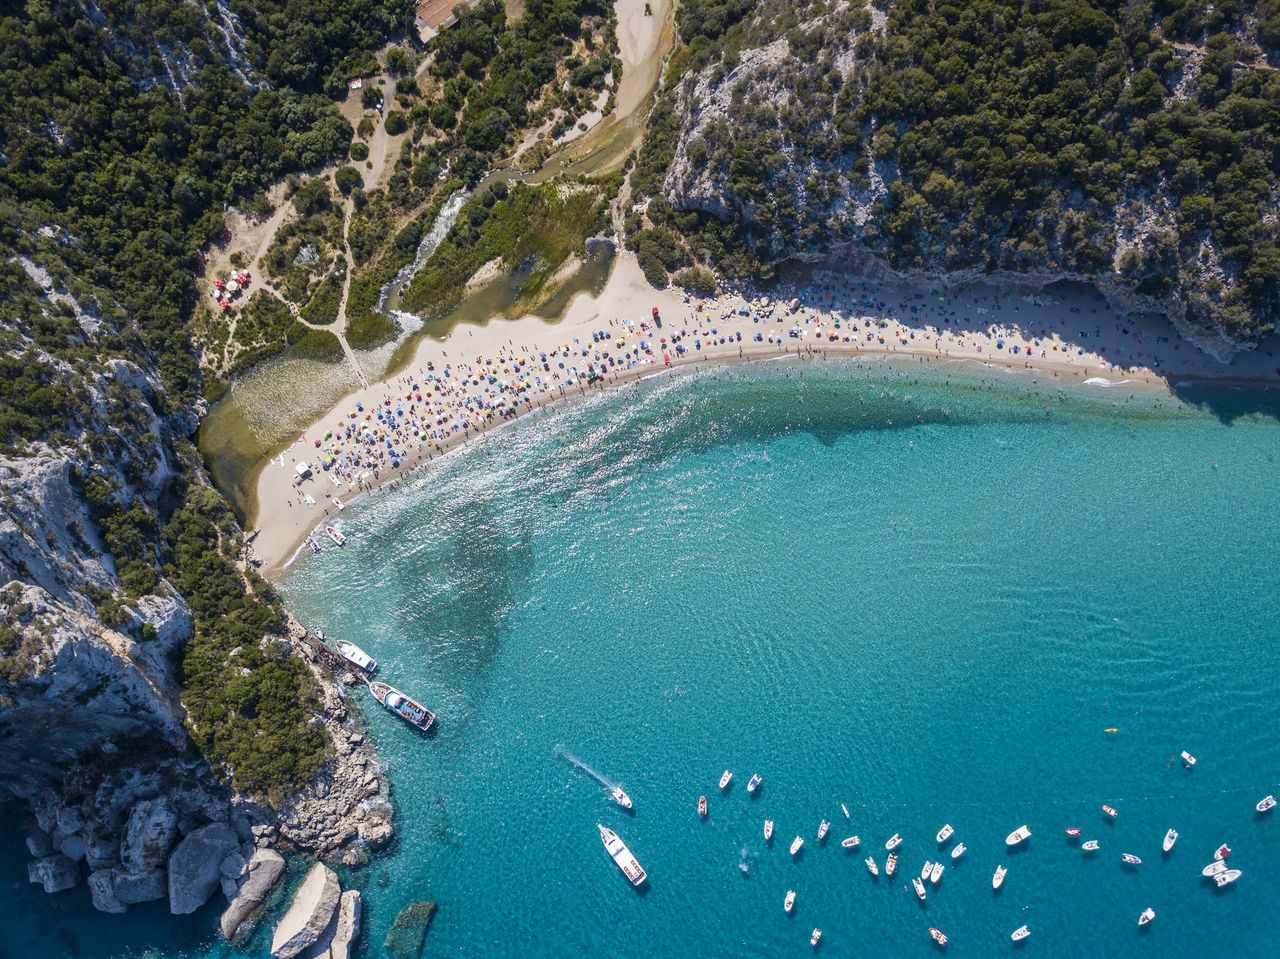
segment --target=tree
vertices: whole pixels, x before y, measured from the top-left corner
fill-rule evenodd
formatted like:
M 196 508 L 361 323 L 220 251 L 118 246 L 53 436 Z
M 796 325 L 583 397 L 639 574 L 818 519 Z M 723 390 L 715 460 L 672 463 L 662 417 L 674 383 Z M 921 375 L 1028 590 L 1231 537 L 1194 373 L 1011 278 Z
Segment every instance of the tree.
M 361 176 L 358 170 L 349 165 L 340 167 L 335 173 L 335 182 L 338 189 L 344 196 L 349 194 L 357 186 L 361 184 Z

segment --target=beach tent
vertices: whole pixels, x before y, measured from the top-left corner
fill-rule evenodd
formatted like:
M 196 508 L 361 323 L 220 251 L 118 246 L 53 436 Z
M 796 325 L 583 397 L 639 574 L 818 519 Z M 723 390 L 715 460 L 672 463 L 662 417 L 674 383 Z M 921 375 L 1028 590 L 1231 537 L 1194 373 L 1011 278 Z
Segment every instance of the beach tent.
M 311 474 L 311 468 L 308 462 L 304 461 L 297 464 L 296 469 L 298 476 L 304 478 Z

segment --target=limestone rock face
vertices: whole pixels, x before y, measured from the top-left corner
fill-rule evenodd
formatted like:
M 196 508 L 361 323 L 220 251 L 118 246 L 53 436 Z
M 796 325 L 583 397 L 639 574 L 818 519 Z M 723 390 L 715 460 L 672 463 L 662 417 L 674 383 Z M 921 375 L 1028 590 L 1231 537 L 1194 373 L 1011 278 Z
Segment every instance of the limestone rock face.
M 100 869 L 91 873 L 88 878 L 88 885 L 90 890 L 93 906 L 98 910 L 109 913 L 122 913 L 127 911 L 128 906 L 120 901 L 114 893 L 114 871 L 109 869 Z
M 287 911 L 276 928 L 270 953 L 276 959 L 293 959 L 310 949 L 325 949 L 332 939 L 341 892 L 336 874 L 322 863 L 317 863 L 308 873 L 296 892 Z
M 169 859 L 168 878 L 170 908 L 172 914 L 188 914 L 195 911 L 207 901 L 219 887 L 221 865 L 227 855 L 238 848 L 238 839 L 233 829 L 223 823 L 213 823 L 195 830 L 184 837 Z
M 117 871 L 114 876 L 114 895 L 121 903 L 128 905 L 157 900 L 165 897 L 167 893 L 166 874 L 163 868 L 158 867 L 140 874 L 122 874 Z
M 282 856 L 272 849 L 259 849 L 254 852 L 245 866 L 236 892 L 220 920 L 220 931 L 228 941 L 234 941 L 244 925 L 262 905 L 284 871 L 285 862 Z
M 141 801 L 135 805 L 130 813 L 120 851 L 120 862 L 128 873 L 143 873 L 165 864 L 177 837 L 177 815 L 171 805 L 163 799 Z
M 46 893 L 59 892 L 74 887 L 80 881 L 81 873 L 79 865 L 73 860 L 61 853 L 55 853 L 28 864 L 28 877 L 30 882 L 40 884 Z
M 349 890 L 342 893 L 340 901 L 337 921 L 333 937 L 328 950 L 327 959 L 349 959 L 355 941 L 359 934 L 361 917 L 361 897 L 358 890 Z

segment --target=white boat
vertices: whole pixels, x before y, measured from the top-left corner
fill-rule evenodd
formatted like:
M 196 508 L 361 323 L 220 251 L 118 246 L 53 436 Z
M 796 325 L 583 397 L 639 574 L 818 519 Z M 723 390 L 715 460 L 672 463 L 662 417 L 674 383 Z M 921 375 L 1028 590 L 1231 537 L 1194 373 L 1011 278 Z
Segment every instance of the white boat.
M 793 911 L 796 895 L 795 890 L 788 890 L 784 900 L 784 910 L 788 915 Z
M 804 843 L 803 838 L 797 835 L 794 839 L 790 846 L 790 855 L 795 856 L 800 850 Z
M 935 885 L 939 882 L 943 874 L 945 866 L 940 862 L 936 862 L 933 866 L 929 878 L 930 882 Z
M 929 934 L 939 946 L 946 946 L 948 942 L 948 937 L 935 927 L 929 927 Z
M 1030 935 L 1030 931 L 1028 925 L 1023 925 L 1014 931 L 1011 935 L 1012 941 L 1017 942 L 1024 940 Z
M 1166 833 L 1162 845 L 1163 852 L 1167 853 L 1171 851 L 1175 844 L 1179 835 L 1176 829 L 1170 828 Z
M 1213 877 L 1216 884 L 1219 888 L 1224 887 L 1238 880 L 1242 874 L 1242 871 L 1238 869 L 1228 869 L 1228 870 L 1218 873 Z
M 341 500 L 336 497 L 333 497 L 333 502 L 338 510 L 341 511 L 345 509 L 345 504 L 343 504 Z
M 1225 871 L 1229 868 L 1227 863 L 1223 860 L 1215 860 L 1202 869 L 1202 876 L 1209 878 L 1213 877 Z
M 964 843 L 960 843 L 951 851 L 951 857 L 953 860 L 957 860 L 966 852 L 967 848 Z
M 1140 914 L 1138 921 L 1138 926 L 1144 926 L 1151 922 L 1155 917 L 1155 910 L 1149 907 Z
M 901 844 L 902 838 L 899 834 L 895 833 L 886 843 L 885 848 L 887 851 L 891 851 Z
M 850 819 L 850 815 L 846 805 L 841 802 L 841 808 L 844 815 L 846 819 Z
M 829 830 L 829 823 L 827 820 L 823 819 L 820 823 L 817 833 L 817 840 L 820 841 L 824 840 Z
M 633 804 L 631 799 L 619 785 L 614 785 L 610 791 L 610 797 L 618 806 L 629 810 L 633 808 Z
M 1228 845 L 1224 843 L 1215 852 L 1213 857 L 1217 860 L 1225 860 L 1230 854 L 1232 850 Z
M 1118 811 L 1112 807 L 1105 804 L 1101 806 L 1101 811 L 1107 816 L 1114 819 L 1118 816 Z
M 1255 808 L 1258 813 L 1264 813 L 1269 811 L 1277 806 L 1277 801 L 1274 795 L 1268 795 L 1256 804 Z
M 1085 842 L 1081 845 L 1081 849 L 1088 852 L 1096 852 L 1100 847 L 1099 841 L 1095 840 L 1090 840 Z
M 435 714 L 390 685 L 380 682 L 373 682 L 368 684 L 372 694 L 386 709 L 405 721 L 425 731 L 435 722 Z
M 1196 758 L 1187 751 L 1184 750 L 1180 752 L 1181 757 L 1188 767 L 1194 767 L 1197 761 Z
M 820 928 L 815 927 L 811 933 L 810 944 L 816 948 L 821 940 L 822 934 Z
M 875 861 L 872 857 L 868 856 L 864 861 L 868 870 L 872 876 L 879 876 L 879 868 Z
M 860 843 L 860 837 L 855 835 L 843 839 L 841 843 L 842 847 L 848 849 L 856 848 Z
M 934 864 L 932 860 L 926 860 L 920 872 L 920 878 L 927 880 L 931 873 Z
M 358 646 L 348 641 L 340 640 L 335 643 L 335 647 L 341 656 L 350 663 L 365 672 L 371 674 L 377 671 L 377 662 Z
M 764 822 L 763 832 L 766 843 L 771 842 L 772 836 L 773 836 L 774 824 L 772 820 L 766 820 Z
M 733 775 L 731 771 L 726 769 L 719 780 L 719 788 L 722 790 L 726 789 L 732 781 Z
M 992 877 L 992 886 L 993 890 L 998 890 L 1002 885 L 1005 879 L 1007 872 L 1007 868 L 1002 865 L 998 865 Z
M 1132 854 L 1124 853 L 1122 855 L 1122 862 L 1129 865 L 1140 865 L 1142 861 L 1138 856 Z
M 954 827 L 949 824 L 944 824 L 937 834 L 936 840 L 940 845 L 948 841 L 954 833 Z
M 336 545 L 340 547 L 344 545 L 346 540 L 345 536 L 335 528 L 331 526 L 325 526 L 325 532 Z
M 747 788 L 749 794 L 755 794 L 760 787 L 762 781 L 759 774 L 753 774 L 748 783 Z
M 925 885 L 919 877 L 912 877 L 912 884 L 916 893 L 916 894 L 921 901 L 925 900 L 927 895 Z
M 1024 824 L 1009 834 L 1006 838 L 1006 846 L 1013 847 L 1019 845 L 1031 837 L 1031 831 L 1029 826 Z
M 887 858 L 885 866 L 885 873 L 887 877 L 892 877 L 896 871 L 898 860 L 896 853 L 890 853 Z
M 647 875 L 627 846 L 615 832 L 598 823 L 598 828 L 603 845 L 613 859 L 615 863 L 633 885 L 638 887 L 645 882 Z

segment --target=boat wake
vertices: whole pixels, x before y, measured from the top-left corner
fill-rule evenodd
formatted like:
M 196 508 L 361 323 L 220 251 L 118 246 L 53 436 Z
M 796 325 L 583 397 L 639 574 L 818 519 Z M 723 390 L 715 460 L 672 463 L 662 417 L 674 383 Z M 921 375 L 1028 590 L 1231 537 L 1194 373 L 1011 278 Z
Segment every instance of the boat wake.
M 555 754 L 563 758 L 572 765 L 576 767 L 592 778 L 599 782 L 607 791 L 611 792 L 621 788 L 618 783 L 611 780 L 565 749 L 562 745 L 558 744 L 554 750 Z

